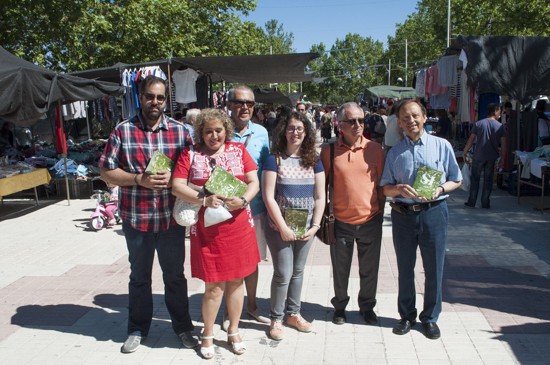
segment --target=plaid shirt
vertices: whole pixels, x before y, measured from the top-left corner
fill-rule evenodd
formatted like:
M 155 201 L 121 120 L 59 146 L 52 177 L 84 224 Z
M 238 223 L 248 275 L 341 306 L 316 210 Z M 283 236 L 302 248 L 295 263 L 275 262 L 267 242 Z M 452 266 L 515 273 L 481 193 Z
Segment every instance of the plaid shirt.
M 191 144 L 189 135 L 182 123 L 170 118 L 163 114 L 158 128 L 154 131 L 144 122 L 139 111 L 137 115 L 117 125 L 111 134 L 102 156 L 99 161 L 99 166 L 108 169 L 120 168 L 125 171 L 135 174 L 140 174 L 145 172 L 148 163 L 154 151 L 159 150 L 171 159 L 174 166 L 181 152 L 186 145 Z M 172 210 L 175 198 L 171 193 L 171 189 L 153 190 L 140 186 L 120 186 L 119 208 L 123 221 L 130 224 L 134 229 L 145 232 L 161 232 L 176 224 L 172 216 Z

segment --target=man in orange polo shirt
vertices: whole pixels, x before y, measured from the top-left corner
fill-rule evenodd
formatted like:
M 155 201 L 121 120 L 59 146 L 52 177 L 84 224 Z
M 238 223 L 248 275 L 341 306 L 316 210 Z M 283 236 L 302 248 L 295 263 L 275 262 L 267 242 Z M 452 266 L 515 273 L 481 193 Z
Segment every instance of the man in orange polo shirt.
M 332 323 L 343 324 L 347 321 L 345 309 L 350 299 L 348 293 L 349 278 L 355 243 L 357 244 L 360 284 L 358 303 L 361 315 L 367 324 L 374 325 L 378 323 L 378 319 L 373 309 L 376 304 L 376 294 L 382 234 L 382 228 L 385 197 L 378 185 L 384 168 L 384 154 L 380 144 L 363 137 L 363 126 L 364 112 L 357 103 L 350 102 L 341 106 L 337 113 L 341 134 L 334 146 L 334 161 L 330 161 L 330 145 L 326 144 L 322 147 L 321 156 L 327 177 L 332 164 L 334 171 L 334 214 L 336 219 L 335 228 L 336 243 L 330 247 L 335 295 L 331 301 L 335 309 Z

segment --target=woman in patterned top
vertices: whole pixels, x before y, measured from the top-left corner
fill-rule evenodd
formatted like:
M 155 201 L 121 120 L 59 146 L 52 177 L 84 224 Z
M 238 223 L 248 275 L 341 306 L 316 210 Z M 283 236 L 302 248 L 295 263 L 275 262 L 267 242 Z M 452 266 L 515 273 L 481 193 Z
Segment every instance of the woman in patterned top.
M 273 261 L 274 271 L 271 286 L 270 337 L 275 340 L 281 340 L 283 336 L 282 322 L 286 311 L 288 315 L 287 324 L 302 332 L 311 332 L 311 324 L 300 315 L 301 295 L 305 262 L 321 220 L 325 204 L 325 175 L 315 147 L 315 130 L 304 114 L 293 112 L 277 125 L 273 135 L 272 153 L 265 162 L 261 189 L 269 216 L 265 229 L 266 237 Z M 289 215 L 291 210 L 307 217 L 307 223 L 300 228 L 290 223 Z
M 196 142 L 192 159 L 189 148 L 183 150 L 178 160 L 173 176 L 173 194 L 184 200 L 201 206 L 198 223 L 191 227 L 191 264 L 192 276 L 205 281 L 205 292 L 202 303 L 202 312 L 204 323 L 200 352 L 205 359 L 213 359 L 215 352 L 213 341 L 214 337 L 214 323 L 225 291 L 230 324 L 228 328 L 228 341 L 234 353 L 238 355 L 245 353 L 246 347 L 239 334 L 238 327 L 244 299 L 244 291 L 243 278 L 254 272 L 260 259 L 251 211 L 248 204 L 258 192 L 259 188 L 256 165 L 243 144 L 238 142 L 230 142 L 228 136 L 233 136 L 233 124 L 227 115 L 218 109 L 203 109 L 194 124 Z M 214 165 L 219 166 L 247 184 L 246 192 L 241 196 L 225 198 L 218 195 L 206 195 L 196 191 L 193 187 L 203 187 L 209 178 Z M 205 227 L 204 214 L 206 208 L 217 208 L 222 204 L 231 212 L 232 218 L 217 224 Z

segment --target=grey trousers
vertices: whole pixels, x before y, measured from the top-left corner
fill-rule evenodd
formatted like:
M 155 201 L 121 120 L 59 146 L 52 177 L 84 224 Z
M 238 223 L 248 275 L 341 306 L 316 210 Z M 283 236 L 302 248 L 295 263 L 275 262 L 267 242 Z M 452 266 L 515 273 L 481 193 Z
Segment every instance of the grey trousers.
M 305 241 L 283 241 L 279 233 L 267 224 L 265 226 L 265 234 L 268 246 L 272 257 L 274 270 L 271 285 L 271 296 L 270 319 L 282 320 L 285 314 L 285 298 L 286 300 L 286 312 L 289 314 L 295 314 L 300 312 L 301 304 L 301 296 L 303 281 L 303 273 L 308 253 L 315 238 Z

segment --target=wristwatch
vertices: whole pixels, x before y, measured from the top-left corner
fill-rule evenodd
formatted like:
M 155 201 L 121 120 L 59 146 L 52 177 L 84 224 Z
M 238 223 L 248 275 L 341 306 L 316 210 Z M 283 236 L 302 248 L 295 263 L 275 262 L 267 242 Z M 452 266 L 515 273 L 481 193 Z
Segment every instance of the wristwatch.
M 247 207 L 249 203 L 246 199 L 247 198 L 241 197 L 240 198 L 242 201 L 242 208 L 243 208 Z

